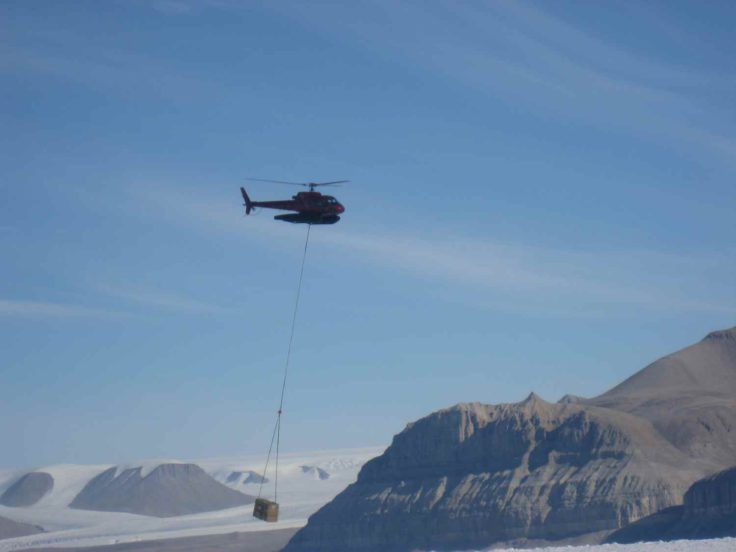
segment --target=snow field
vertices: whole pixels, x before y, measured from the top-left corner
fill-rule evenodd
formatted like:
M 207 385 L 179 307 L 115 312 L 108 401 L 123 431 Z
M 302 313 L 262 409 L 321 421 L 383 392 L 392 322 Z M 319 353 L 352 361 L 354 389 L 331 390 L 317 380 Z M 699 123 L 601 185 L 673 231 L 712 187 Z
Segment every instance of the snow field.
M 683 540 L 667 542 L 656 542 L 629 544 L 614 544 L 550 547 L 535 549 L 540 552 L 658 552 L 736 552 L 736 538 L 724 538 L 722 539 L 698 540 Z M 497 549 L 493 552 L 522 552 L 523 549 L 510 548 L 508 549 Z M 530 552 L 527 548 L 523 552 Z
M 252 518 L 252 505 L 171 518 L 158 518 L 118 512 L 102 512 L 72 509 L 67 506 L 93 477 L 112 467 L 122 471 L 126 468 L 142 467 L 148 474 L 158 465 L 172 461 L 147 461 L 122 465 L 63 465 L 44 467 L 33 470 L 0 470 L 0 494 L 27 471 L 47 472 L 54 477 L 54 488 L 35 505 L 25 508 L 11 508 L 0 506 L 0 515 L 16 521 L 42 526 L 47 532 L 43 534 L 0 540 L 0 552 L 5 552 L 35 547 L 82 547 L 148 540 L 240 532 L 295 528 L 303 526 L 309 516 L 355 480 L 362 465 L 368 460 L 382 453 L 384 448 L 370 448 L 282 454 L 279 463 L 279 484 L 280 522 L 267 524 Z M 263 473 L 265 456 L 247 456 L 186 461 L 198 465 L 221 483 L 250 495 L 258 496 L 260 484 L 239 484 L 239 480 L 227 481 L 230 474 L 235 471 Z M 271 463 L 267 476 L 269 481 L 262 486 L 262 497 L 273 499 L 274 486 L 273 467 Z M 317 467 L 330 475 L 326 480 L 314 477 Z M 314 469 L 304 471 L 303 466 Z

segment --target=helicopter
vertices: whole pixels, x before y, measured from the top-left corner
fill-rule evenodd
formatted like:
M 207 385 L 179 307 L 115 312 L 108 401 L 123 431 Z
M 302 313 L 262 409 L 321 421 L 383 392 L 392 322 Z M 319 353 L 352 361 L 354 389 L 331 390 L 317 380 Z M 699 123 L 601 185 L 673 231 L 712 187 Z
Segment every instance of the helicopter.
M 348 180 L 342 180 L 326 182 L 310 182 L 304 183 L 250 178 L 247 180 L 262 182 L 275 183 L 308 187 L 309 191 L 301 191 L 288 200 L 262 201 L 252 201 L 243 186 L 240 190 L 244 200 L 245 214 L 249 215 L 254 208 L 265 208 L 289 211 L 295 211 L 295 213 L 276 215 L 273 219 L 293 223 L 298 223 L 314 225 L 319 224 L 334 224 L 340 220 L 340 214 L 346 210 L 333 196 L 325 195 L 315 190 L 315 188 L 325 186 L 333 186 L 348 182 Z

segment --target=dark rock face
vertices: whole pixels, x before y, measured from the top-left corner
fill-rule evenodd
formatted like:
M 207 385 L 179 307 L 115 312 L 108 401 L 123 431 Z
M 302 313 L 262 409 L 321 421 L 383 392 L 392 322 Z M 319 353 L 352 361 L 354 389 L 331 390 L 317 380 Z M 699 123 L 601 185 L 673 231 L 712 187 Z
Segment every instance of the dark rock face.
M 36 534 L 43 532 L 42 528 L 38 526 L 17 522 L 4 517 L 0 516 L 0 540 Z
M 142 478 L 140 467 L 125 470 L 116 475 L 117 469 L 111 468 L 92 479 L 75 498 L 70 505 L 71 508 L 102 511 L 118 511 L 160 517 L 170 517 L 224 509 L 254 503 L 254 497 L 233 490 L 218 482 L 197 466 L 193 464 L 162 464 Z
M 310 518 L 308 525 L 294 537 L 285 551 L 294 552 L 448 550 L 488 546 L 496 542 L 520 539 L 557 539 L 598 531 L 609 531 L 679 502 L 688 485 L 701 473 L 689 459 L 660 436 L 648 422 L 620 412 L 571 404 L 549 404 L 533 395 L 521 403 L 494 406 L 463 404 L 435 413 L 406 427 L 382 456 L 365 464 L 356 482 Z
M 4 492 L 0 498 L 0 504 L 10 507 L 26 507 L 34 505 L 53 489 L 54 482 L 53 478 L 50 474 L 43 472 L 30 472 L 23 476 Z
M 717 538 L 731 536 L 736 536 L 736 467 L 695 482 L 686 493 L 683 506 L 678 506 L 664 510 L 630 525 L 612 534 L 609 538 L 609 542 L 628 543 L 650 540 L 663 540 Z
M 682 523 L 684 507 L 681 505 L 664 509 L 656 513 L 635 522 L 612 533 L 607 537 L 606 542 L 611 543 L 629 544 L 633 543 L 657 540 L 666 540 L 685 539 L 689 537 L 685 536 L 676 536 Z
M 697 482 L 686 492 L 684 501 L 685 511 L 685 516 L 689 518 L 702 517 L 716 517 L 736 514 L 736 467 L 734 467 Z

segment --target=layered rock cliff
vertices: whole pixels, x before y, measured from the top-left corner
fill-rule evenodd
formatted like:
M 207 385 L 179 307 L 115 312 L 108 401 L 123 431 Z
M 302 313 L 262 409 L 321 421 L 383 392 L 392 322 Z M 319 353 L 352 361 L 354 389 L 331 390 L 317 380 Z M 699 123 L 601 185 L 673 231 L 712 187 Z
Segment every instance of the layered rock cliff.
M 703 341 L 655 362 L 603 395 L 592 399 L 569 396 L 553 406 L 532 395 L 523 403 L 499 405 L 463 404 L 430 415 L 406 427 L 382 456 L 366 464 L 355 483 L 310 518 L 306 527 L 296 534 L 285 550 L 291 552 L 454 550 L 528 539 L 560 539 L 588 533 L 609 532 L 659 512 L 658 522 L 679 518 L 684 493 L 697 479 L 731 465 L 736 457 L 736 328 L 709 334 Z
M 685 494 L 684 505 L 666 509 L 630 525 L 612 534 L 609 538 L 609 542 L 628 543 L 650 540 L 668 540 L 714 538 L 736 536 L 736 467 L 735 467 L 695 482 Z
M 533 395 L 521 403 L 500 405 L 462 404 L 433 414 L 414 423 L 396 436 L 384 455 L 369 462 L 360 473 L 357 481 L 309 519 L 308 525 L 293 538 L 285 551 L 404 551 L 420 549 L 450 550 L 485 546 L 501 541 L 542 538 L 553 539 L 616 528 L 678 502 L 690 483 L 701 474 L 696 465 L 657 433 L 649 422 L 624 413 L 574 404 L 550 404 Z
M 736 466 L 697 482 L 685 494 L 684 506 L 685 516 L 689 518 L 726 516 L 736 514 Z

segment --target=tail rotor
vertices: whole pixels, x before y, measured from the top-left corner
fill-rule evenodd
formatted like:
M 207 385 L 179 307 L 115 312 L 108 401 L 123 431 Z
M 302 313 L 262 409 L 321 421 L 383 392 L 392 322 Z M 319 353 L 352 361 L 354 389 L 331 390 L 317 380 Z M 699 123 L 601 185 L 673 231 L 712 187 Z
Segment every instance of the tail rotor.
M 241 193 L 243 197 L 244 201 L 244 202 L 243 206 L 246 207 L 246 215 L 249 215 L 253 209 L 253 204 L 244 188 L 240 186 Z

